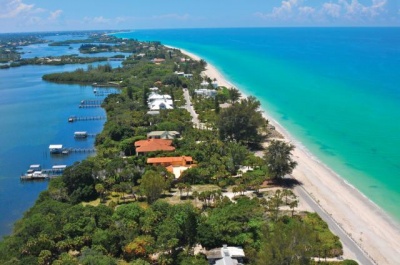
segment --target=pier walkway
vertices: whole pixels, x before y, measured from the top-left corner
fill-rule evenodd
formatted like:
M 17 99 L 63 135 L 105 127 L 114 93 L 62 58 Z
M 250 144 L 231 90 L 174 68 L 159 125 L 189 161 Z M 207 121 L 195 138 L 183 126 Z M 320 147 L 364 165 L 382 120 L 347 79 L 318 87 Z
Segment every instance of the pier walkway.
M 106 118 L 106 116 L 93 116 L 81 117 L 75 116 L 71 116 L 68 118 L 68 122 L 82 121 L 86 121 L 101 120 L 105 120 Z
M 63 150 L 63 154 L 74 153 L 91 153 L 96 152 L 96 149 L 94 148 L 64 148 Z
M 101 99 L 89 99 L 87 100 L 83 100 L 79 103 L 82 105 L 89 105 L 98 104 L 102 104 L 103 102 L 103 100 Z
M 99 104 L 91 104 L 93 105 L 85 104 L 81 104 L 80 103 L 79 108 L 99 108 L 102 106 Z

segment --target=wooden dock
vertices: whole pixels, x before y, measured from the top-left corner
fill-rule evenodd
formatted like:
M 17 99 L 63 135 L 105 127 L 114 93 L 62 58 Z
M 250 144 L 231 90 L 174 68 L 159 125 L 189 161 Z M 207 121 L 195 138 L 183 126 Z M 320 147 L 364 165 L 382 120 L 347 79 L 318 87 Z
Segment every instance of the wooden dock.
M 80 103 L 79 108 L 100 108 L 103 101 L 102 99 L 90 99 L 88 100 L 82 100 Z
M 73 153 L 91 153 L 96 152 L 96 149 L 94 148 L 66 148 L 62 151 L 64 151 L 64 154 Z
M 90 99 L 86 100 L 83 100 L 79 103 L 82 105 L 100 105 L 104 102 L 103 101 L 102 99 Z
M 88 121 L 101 120 L 105 120 L 106 118 L 106 116 L 91 116 L 81 117 L 75 116 L 71 116 L 68 118 L 68 122 L 83 121 Z
M 90 105 L 86 104 L 82 104 L 78 106 L 80 107 L 78 108 L 99 108 L 102 106 L 97 104 Z
M 71 153 L 92 153 L 96 152 L 96 149 L 94 148 L 63 148 L 61 152 L 59 153 L 51 153 L 51 155 L 56 156 L 62 156 L 69 155 Z

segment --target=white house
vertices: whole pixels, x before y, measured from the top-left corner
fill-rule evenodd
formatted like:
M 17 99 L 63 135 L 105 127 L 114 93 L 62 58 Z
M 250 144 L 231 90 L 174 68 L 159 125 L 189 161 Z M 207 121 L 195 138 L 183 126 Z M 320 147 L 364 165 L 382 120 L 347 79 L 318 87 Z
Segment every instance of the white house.
M 206 81 L 204 81 L 200 84 L 200 88 L 204 88 L 204 89 L 208 87 L 209 85 L 210 84 Z
M 197 89 L 194 91 L 196 95 L 206 97 L 215 97 L 217 93 L 217 91 L 216 90 L 208 89 Z
M 245 254 L 242 247 L 232 247 L 225 245 L 222 246 L 224 247 L 209 250 L 206 254 L 209 264 L 222 265 L 228 265 L 226 264 L 232 265 L 237 265 L 242 264 Z
M 173 73 L 179 76 L 184 76 L 184 72 L 180 72 L 176 71 Z
M 161 95 L 157 93 L 154 92 L 150 94 L 150 95 L 148 98 L 148 106 L 150 110 L 170 109 L 173 109 L 173 103 L 172 99 L 170 95 Z

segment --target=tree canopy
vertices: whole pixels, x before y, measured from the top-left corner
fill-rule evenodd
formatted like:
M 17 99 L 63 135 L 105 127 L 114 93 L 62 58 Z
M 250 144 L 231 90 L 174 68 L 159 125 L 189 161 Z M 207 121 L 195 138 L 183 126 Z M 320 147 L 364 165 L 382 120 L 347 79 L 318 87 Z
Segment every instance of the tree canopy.
M 290 144 L 284 143 L 286 142 L 276 140 L 272 140 L 270 144 L 267 148 L 265 152 L 265 159 L 268 167 L 269 173 L 271 178 L 276 179 L 284 177 L 287 174 L 291 174 L 293 170 L 296 166 L 297 162 L 293 160 L 290 153 L 294 150 L 294 146 Z
M 217 122 L 217 127 L 219 131 L 220 137 L 223 140 L 227 140 L 241 142 L 246 144 L 251 143 L 258 143 L 262 140 L 261 131 L 266 126 L 266 122 L 263 118 L 260 109 L 260 102 L 254 97 L 250 96 L 250 97 L 242 99 L 240 101 L 225 109 L 221 110 Z

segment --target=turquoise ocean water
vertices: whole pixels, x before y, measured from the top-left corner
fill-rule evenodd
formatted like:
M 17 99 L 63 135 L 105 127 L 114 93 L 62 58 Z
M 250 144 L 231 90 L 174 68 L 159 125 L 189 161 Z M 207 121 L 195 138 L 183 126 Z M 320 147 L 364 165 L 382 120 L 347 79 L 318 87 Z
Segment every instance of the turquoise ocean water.
M 19 176 L 26 171 L 30 164 L 41 164 L 43 168 L 49 168 L 54 165 L 61 164 L 70 165 L 76 161 L 86 158 L 88 154 L 77 153 L 66 156 L 50 156 L 48 149 L 49 144 L 62 144 L 66 147 L 85 148 L 93 147 L 94 136 L 84 140 L 76 141 L 73 136 L 75 131 L 87 131 L 94 134 L 98 133 L 102 130 L 104 121 L 94 121 L 67 123 L 69 115 L 86 116 L 95 116 L 106 115 L 102 108 L 82 109 L 78 108 L 81 100 L 88 99 L 98 99 L 102 97 L 96 97 L 91 86 L 70 85 L 49 83 L 42 80 L 42 75 L 50 72 L 72 71 L 80 67 L 86 69 L 87 65 L 67 65 L 65 66 L 29 66 L 0 70 L 0 192 L 0 237 L 10 233 L 14 222 L 19 219 L 26 210 L 33 205 L 39 193 L 47 187 L 47 181 L 41 182 L 20 182 Z M 73 49 L 66 47 L 50 47 L 46 44 L 23 47 L 24 57 L 60 55 L 75 53 L 79 53 L 78 46 Z M 121 62 L 110 62 L 114 67 L 119 66 Z M 72 36 L 57 36 L 62 39 L 68 39 Z
M 267 113 L 282 125 L 315 156 L 382 208 L 398 221 L 400 220 L 400 61 L 400 28 L 257 28 L 251 29 L 202 29 L 140 30 L 116 35 L 122 38 L 132 38 L 140 40 L 158 40 L 165 44 L 182 48 L 199 56 L 215 66 L 232 83 L 247 94 L 256 96 Z

